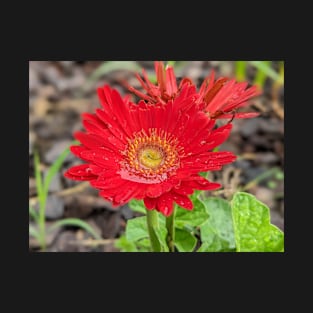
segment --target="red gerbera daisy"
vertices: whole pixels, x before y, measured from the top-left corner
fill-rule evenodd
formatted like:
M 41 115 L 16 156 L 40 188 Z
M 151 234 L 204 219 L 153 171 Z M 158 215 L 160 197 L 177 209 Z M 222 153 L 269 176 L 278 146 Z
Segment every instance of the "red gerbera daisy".
M 249 99 L 260 94 L 260 90 L 257 89 L 257 86 L 252 86 L 248 88 L 246 82 L 237 83 L 234 79 L 231 80 L 225 77 L 221 77 L 215 81 L 214 78 L 215 74 L 213 70 L 210 76 L 205 79 L 202 84 L 198 93 L 197 93 L 195 85 L 189 78 L 184 77 L 177 88 L 175 73 L 172 66 L 167 66 L 165 69 L 162 62 L 155 62 L 155 70 L 157 78 L 157 86 L 150 82 L 144 69 L 143 72 L 144 82 L 138 73 L 136 76 L 142 87 L 147 91 L 147 95 L 126 84 L 129 90 L 141 98 L 151 103 L 161 102 L 166 103 L 169 99 L 173 99 L 180 93 L 184 86 L 188 86 L 188 94 L 194 93 L 197 97 L 195 103 L 213 119 L 232 118 L 251 118 L 260 115 L 256 112 L 247 112 L 237 113 L 236 110 L 247 105 Z
M 231 128 L 231 123 L 213 130 L 215 121 L 208 118 L 205 113 L 196 109 L 194 105 L 193 97 L 187 97 L 184 89 L 174 100 L 164 104 L 160 103 L 150 104 L 140 101 L 138 105 L 131 102 L 126 98 L 122 99 L 117 91 L 106 86 L 97 90 L 102 105 L 102 109 L 97 109 L 95 114 L 83 113 L 83 123 L 87 132 L 77 132 L 74 136 L 82 145 L 70 147 L 72 152 L 87 163 L 70 168 L 64 175 L 69 178 L 76 180 L 88 180 L 92 186 L 100 190 L 100 196 L 112 202 L 115 206 L 125 204 L 133 198 L 138 199 L 143 199 L 147 209 L 155 209 L 168 217 L 173 211 L 173 202 L 189 210 L 193 209 L 193 204 L 188 197 L 195 189 L 204 190 L 211 190 L 219 188 L 220 184 L 211 182 L 200 176 L 198 172 L 220 170 L 223 165 L 233 162 L 236 157 L 230 152 L 210 152 L 213 148 L 221 144 L 229 135 Z
M 257 86 L 253 86 L 246 88 L 248 84 L 245 82 L 237 83 L 234 79 L 230 80 L 228 78 L 222 77 L 214 81 L 215 74 L 212 70 L 210 77 L 206 78 L 202 84 L 199 91 L 199 97 L 196 101 L 200 104 L 202 102 L 204 111 L 208 113 L 210 117 L 214 119 L 231 118 L 251 118 L 260 115 L 256 112 L 248 112 L 236 113 L 236 110 L 247 105 L 249 99 L 260 94 L 260 90 L 257 89 Z

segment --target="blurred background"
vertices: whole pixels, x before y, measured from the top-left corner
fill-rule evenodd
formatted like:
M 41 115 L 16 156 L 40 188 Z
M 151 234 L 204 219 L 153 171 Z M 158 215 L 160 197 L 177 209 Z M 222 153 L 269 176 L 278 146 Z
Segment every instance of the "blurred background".
M 63 177 L 63 173 L 71 166 L 81 164 L 80 160 L 69 153 L 67 148 L 73 143 L 73 133 L 78 130 L 83 130 L 80 114 L 84 112 L 92 112 L 100 106 L 95 88 L 107 84 L 116 89 L 123 95 L 129 93 L 123 86 L 122 81 L 126 80 L 129 84 L 137 89 L 142 88 L 134 74 L 145 68 L 151 80 L 155 81 L 153 61 L 29 61 L 29 251 L 72 252 L 120 252 L 115 241 L 124 233 L 126 220 L 139 215 L 126 205 L 114 209 L 110 203 L 98 196 L 97 190 L 89 187 L 88 183 L 69 180 Z M 271 209 L 271 222 L 284 231 L 284 61 L 167 61 L 172 64 L 179 82 L 181 77 L 189 77 L 199 86 L 214 68 L 217 77 L 225 76 L 257 85 L 262 89 L 262 95 L 250 101 L 249 111 L 261 112 L 259 117 L 250 119 L 237 119 L 233 121 L 233 129 L 229 138 L 218 150 L 230 150 L 238 156 L 237 161 L 224 167 L 222 171 L 209 173 L 209 179 L 222 183 L 223 188 L 209 194 L 230 199 L 233 193 L 240 190 L 251 193 Z

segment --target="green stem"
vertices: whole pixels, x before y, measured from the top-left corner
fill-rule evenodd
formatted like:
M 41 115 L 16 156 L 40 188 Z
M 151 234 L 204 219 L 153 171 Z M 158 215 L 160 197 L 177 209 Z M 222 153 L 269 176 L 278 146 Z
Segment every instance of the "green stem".
M 46 197 L 45 195 L 40 199 L 39 212 L 39 216 L 38 220 L 39 226 L 39 238 L 41 249 L 44 251 L 46 248 L 46 239 L 45 220 L 45 209 Z
M 175 228 L 174 224 L 175 218 L 175 205 L 173 211 L 173 212 L 170 216 L 166 218 L 166 222 L 167 234 L 166 241 L 170 252 L 175 252 Z
M 151 246 L 153 252 L 159 252 L 161 251 L 161 247 L 160 243 L 156 234 L 156 231 L 159 227 L 158 215 L 157 211 L 153 209 L 154 210 L 146 210 L 147 212 L 147 223 L 150 240 Z

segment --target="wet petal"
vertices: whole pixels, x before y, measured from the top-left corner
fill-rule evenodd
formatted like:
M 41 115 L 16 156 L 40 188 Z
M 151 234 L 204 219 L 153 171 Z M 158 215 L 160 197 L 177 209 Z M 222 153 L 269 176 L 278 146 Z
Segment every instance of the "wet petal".
M 156 207 L 157 211 L 158 211 L 162 213 L 166 216 L 170 216 L 172 214 L 173 210 L 173 197 L 171 193 L 166 193 L 157 199 L 157 205 Z
M 96 149 L 92 150 L 88 150 L 81 152 L 81 156 L 86 159 L 86 160 L 91 161 L 100 166 L 104 168 L 113 168 L 118 169 L 119 167 L 119 163 L 122 158 L 120 155 L 110 151 L 111 150 L 103 149 Z
M 147 209 L 151 210 L 155 208 L 157 203 L 157 198 L 154 198 L 146 197 L 142 200 L 144 200 L 144 203 Z
M 221 184 L 211 182 L 200 176 L 198 176 L 196 180 L 192 180 L 188 181 L 188 182 L 189 187 L 199 190 L 213 190 L 217 189 L 221 187 Z
M 91 182 L 91 185 L 96 188 L 102 190 L 116 188 L 125 185 L 125 180 L 121 179 L 122 178 L 118 175 L 114 175 L 116 176 L 107 177 L 103 177 L 99 176 L 98 179 L 95 180 Z
M 90 168 L 89 164 L 84 164 L 80 165 L 74 166 L 67 170 L 64 175 L 66 177 L 75 180 L 93 180 L 98 177 L 92 173 L 92 169 Z
M 174 201 L 180 206 L 188 210 L 192 210 L 193 208 L 193 204 L 192 202 L 187 196 L 173 192 L 172 195 Z
M 175 186 L 173 189 L 174 192 L 182 195 L 188 195 L 192 194 L 194 190 L 190 187 L 191 186 L 181 184 L 180 186 Z

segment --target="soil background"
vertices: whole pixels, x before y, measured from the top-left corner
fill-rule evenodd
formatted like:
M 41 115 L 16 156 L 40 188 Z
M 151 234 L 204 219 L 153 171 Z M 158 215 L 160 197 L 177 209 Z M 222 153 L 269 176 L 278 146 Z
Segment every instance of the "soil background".
M 92 112 L 100 106 L 96 91 L 97 87 L 107 84 L 116 89 L 123 95 L 130 92 L 122 86 L 124 80 L 137 89 L 142 88 L 134 75 L 136 67 L 146 69 L 149 74 L 155 74 L 153 61 L 126 62 L 126 66 L 118 66 L 112 61 L 29 61 L 29 200 L 32 207 L 38 210 L 38 203 L 34 171 L 34 152 L 36 148 L 40 158 L 40 167 L 44 175 L 49 167 L 73 140 L 73 133 L 78 130 L 83 130 L 80 114 L 84 112 Z M 271 222 L 284 231 L 284 91 L 283 86 L 276 88 L 272 79 L 267 77 L 261 96 L 251 100 L 250 111 L 256 111 L 261 113 L 259 117 L 251 119 L 238 119 L 233 121 L 233 129 L 228 140 L 220 146 L 220 150 L 230 150 L 238 156 L 237 161 L 224 167 L 222 171 L 210 173 L 210 178 L 223 184 L 223 189 L 209 194 L 228 198 L 237 190 L 244 190 L 254 195 L 261 201 L 268 205 L 271 211 Z M 98 196 L 98 191 L 83 183 L 65 179 L 62 174 L 71 166 L 83 163 L 70 153 L 65 160 L 60 171 L 54 177 L 50 186 L 46 212 L 46 222 L 48 226 L 63 218 L 79 218 L 90 224 L 103 239 L 101 243 L 93 244 L 90 234 L 80 228 L 72 226 L 59 228 L 47 236 L 47 252 L 119 252 L 113 242 L 123 234 L 127 220 L 138 215 L 126 205 L 114 209 L 108 201 Z M 178 78 L 186 76 L 192 79 L 199 86 L 214 68 L 217 77 L 221 76 L 234 77 L 235 61 L 178 61 L 175 65 L 175 72 Z M 247 68 L 246 78 L 252 84 L 257 70 L 252 66 Z M 38 244 L 34 238 L 29 236 L 29 252 L 40 251 Z M 33 227 L 37 227 L 30 217 L 29 222 Z M 277 64 L 273 61 L 274 69 Z

